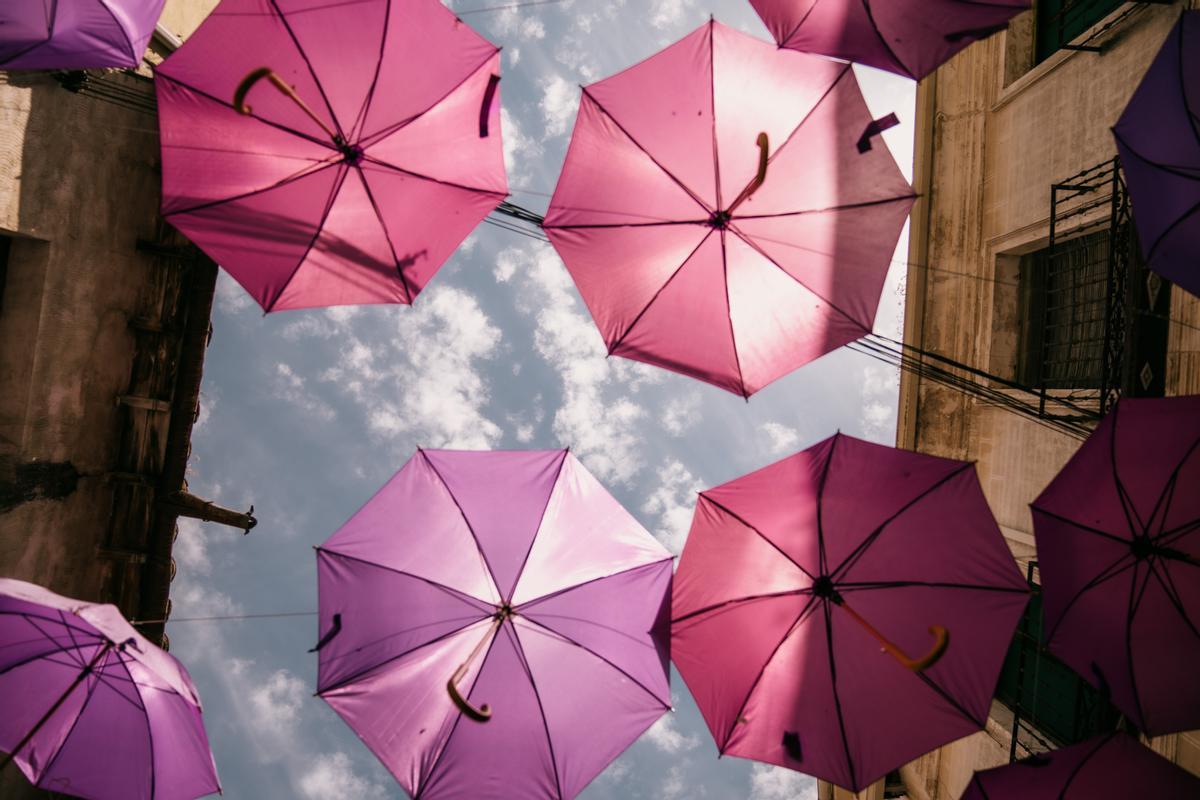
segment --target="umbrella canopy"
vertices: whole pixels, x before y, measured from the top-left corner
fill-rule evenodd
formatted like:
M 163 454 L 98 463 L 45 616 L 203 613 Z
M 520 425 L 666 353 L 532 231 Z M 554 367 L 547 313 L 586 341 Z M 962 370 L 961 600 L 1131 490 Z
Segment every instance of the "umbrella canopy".
M 749 0 L 781 47 L 838 58 L 874 67 L 920 80 L 972 43 L 1005 29 L 1011 18 L 1031 7 L 1030 0 Z
M 1154 798 L 1158 800 L 1192 800 L 1200 796 L 1200 779 L 1124 734 L 1113 733 L 1058 750 L 1036 755 L 1012 764 L 976 773 L 960 800 L 1128 800 L 1132 798 Z
M 136 632 L 112 605 L 99 605 L 65 598 L 36 585 L 10 579 L 0 580 L 0 746 L 34 785 L 58 793 L 100 800 L 186 800 L 221 790 L 203 725 L 199 697 L 184 666 Z
M 988 509 L 971 464 L 871 444 L 840 434 L 774 464 L 701 494 L 675 582 L 672 613 L 672 658 L 702 711 L 720 752 L 789 767 L 856 791 L 913 758 L 983 727 L 1009 641 L 1027 599 L 1027 588 Z
M 1200 11 L 1185 11 L 1167 38 L 1113 130 L 1126 181 L 1134 206 L 1134 218 L 1145 259 L 1150 268 L 1193 294 L 1200 295 L 1200 272 L 1194 255 L 1200 251 L 1200 63 Z
M 0 70 L 38 69 L 57 70 L 96 68 L 133 68 L 138 66 L 161 13 L 165 0 L 5 0 L 0 6 Z
M 1200 686 L 1196 679 L 1196 665 L 1200 660 L 1200 456 L 1200 397 L 1121 400 L 1032 505 L 1048 645 L 1054 654 L 1097 687 L 1143 731 L 1153 735 L 1200 728 Z
M 670 707 L 668 625 L 672 557 L 565 451 L 478 452 L 422 450 L 318 551 L 321 631 L 318 691 L 368 745 L 411 796 L 425 798 L 571 798 Z
M 545 218 L 545 230 L 569 269 L 611 353 L 685 373 L 746 397 L 777 378 L 871 330 L 889 262 L 914 196 L 885 145 L 874 136 L 896 119 L 872 121 L 850 66 L 778 49 L 712 21 L 675 44 L 622 73 L 585 88 L 565 164 Z
M 224 0 L 190 39 L 157 70 L 156 84 L 163 154 L 163 215 L 246 287 L 266 311 L 346 304 L 409 303 L 473 228 L 502 200 L 507 191 L 500 134 L 499 52 L 435 0 L 361 0 L 351 4 L 313 0 Z

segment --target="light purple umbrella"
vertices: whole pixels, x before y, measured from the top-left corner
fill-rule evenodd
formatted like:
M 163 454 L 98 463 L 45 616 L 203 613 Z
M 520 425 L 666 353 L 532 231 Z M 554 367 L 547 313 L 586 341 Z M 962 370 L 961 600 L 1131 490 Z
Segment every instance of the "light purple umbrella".
M 1200 780 L 1125 734 L 1115 732 L 1055 751 L 1036 755 L 1012 764 L 976 773 L 962 796 L 962 800 L 1133 800 L 1137 798 L 1153 798 L 1157 800 L 1195 800 L 1200 797 Z
M 670 707 L 668 660 L 671 555 L 566 451 L 484 452 L 421 450 L 318 551 L 320 626 L 318 693 L 336 710 L 412 796 L 423 798 L 571 798 Z
M 184 666 L 136 632 L 114 606 L 93 604 L 62 597 L 41 587 L 18 580 L 0 579 L 0 750 L 9 754 L 0 761 L 0 768 L 11 758 L 34 785 L 61 794 L 103 800 L 186 800 L 221 791 L 202 721 L 199 697 Z
M 0 70 L 32 69 L 53 70 L 138 66 L 161 13 L 165 0 L 3 0 L 0 4 Z
M 1200 396 L 1121 400 L 1032 505 L 1044 603 L 1046 638 L 1050 651 L 1099 689 L 1143 731 L 1153 735 L 1200 728 L 1200 682 L 1196 666 L 1200 661 Z
M 1173 28 L 1113 130 L 1121 163 L 1134 205 L 1134 217 L 1145 258 L 1151 269 L 1194 294 L 1200 296 L 1200 268 L 1195 257 L 1200 248 L 1200 11 L 1185 11 Z
M 749 0 L 781 48 L 830 56 L 882 69 L 919 80 L 972 43 L 1004 29 L 1012 17 L 1030 8 L 1030 0 Z

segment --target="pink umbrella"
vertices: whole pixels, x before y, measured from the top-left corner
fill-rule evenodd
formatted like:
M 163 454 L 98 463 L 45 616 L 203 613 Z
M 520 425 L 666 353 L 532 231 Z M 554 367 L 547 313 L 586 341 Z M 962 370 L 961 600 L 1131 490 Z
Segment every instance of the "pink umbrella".
M 844 59 L 920 80 L 972 43 L 1005 29 L 1012 17 L 1030 8 L 1030 0 L 749 0 L 781 47 Z
M 673 558 L 565 451 L 480 452 L 421 450 L 318 551 L 321 630 L 318 693 L 340 714 L 414 798 L 574 798 L 585 785 L 670 707 L 668 607 Z
M 266 311 L 345 304 L 410 303 L 472 229 L 501 201 L 507 192 L 499 125 L 499 52 L 435 0 L 360 0 L 352 4 L 306 0 L 224 0 L 186 44 L 158 69 L 156 82 L 163 153 L 163 215 L 245 286 Z
M 856 791 L 917 756 L 983 727 L 1010 638 L 1027 600 L 1027 587 L 990 513 L 971 464 L 880 446 L 838 434 L 800 453 L 701 494 L 676 578 L 672 614 L 672 658 L 698 703 L 720 752 L 792 768 Z
M 1196 665 L 1200 658 L 1200 396 L 1121 400 L 1032 505 L 1044 604 L 1046 639 L 1050 651 L 1098 688 L 1144 732 L 1157 735 L 1200 727 L 1200 687 Z
M 114 606 L 88 603 L 60 596 L 41 587 L 18 580 L 0 579 L 0 749 L 10 755 L 0 760 L 1 769 L 12 759 L 34 785 L 58 793 L 101 800 L 148 798 L 155 800 L 185 800 L 221 790 L 204 729 L 198 695 L 185 667 L 136 632 Z
M 1135 798 L 1153 798 L 1157 800 L 1194 800 L 1200 796 L 1200 779 L 1124 734 L 1110 733 L 1063 749 L 1036 755 L 1012 764 L 975 773 L 961 800 L 1131 800 Z
M 165 0 L 5 0 L 0 5 L 0 70 L 73 70 L 91 68 L 133 68 L 139 65 L 162 10 Z
M 543 226 L 569 269 L 611 353 L 690 375 L 747 397 L 786 373 L 870 332 L 890 259 L 914 197 L 886 147 L 873 137 L 896 119 L 872 120 L 849 65 L 784 51 L 711 21 L 670 47 L 618 75 L 585 87 L 568 154 Z

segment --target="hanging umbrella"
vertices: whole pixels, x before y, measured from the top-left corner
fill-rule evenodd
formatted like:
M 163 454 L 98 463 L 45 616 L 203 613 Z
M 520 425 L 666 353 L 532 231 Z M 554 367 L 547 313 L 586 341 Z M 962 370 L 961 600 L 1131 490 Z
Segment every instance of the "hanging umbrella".
M 567 157 L 543 227 L 567 265 L 611 353 L 653 364 L 704 380 L 746 397 L 777 378 L 871 331 L 889 261 L 915 195 L 877 136 L 895 117 L 872 121 L 849 65 L 784 51 L 711 21 L 680 41 L 630 69 L 585 88 Z
M 1032 505 L 1048 647 L 1059 658 L 1098 688 L 1143 731 L 1153 735 L 1200 728 L 1200 683 L 1196 679 L 1196 665 L 1200 660 L 1200 459 L 1200 397 L 1121 400 Z
M 874 67 L 918 80 L 922 79 L 969 45 L 1006 28 L 1011 18 L 1030 8 L 1030 0 L 749 0 L 780 47 L 838 58 Z
M 499 124 L 499 54 L 497 48 L 476 34 L 436 0 L 361 0 L 351 5 L 303 0 L 224 0 L 190 39 L 155 72 L 163 155 L 163 215 L 238 280 L 266 311 L 346 304 L 409 303 L 473 228 L 502 200 L 507 191 Z
M 318 550 L 321 639 L 319 645 L 318 693 L 337 711 L 414 798 L 571 798 L 670 707 L 668 605 L 673 559 L 566 451 L 479 452 L 420 450 L 391 481 Z
M 1033 756 L 1009 765 L 975 773 L 961 800 L 1129 800 L 1133 798 L 1154 798 L 1158 800 L 1194 800 L 1200 796 L 1200 780 L 1125 734 L 1115 732 L 1058 750 Z
M 1113 130 L 1125 178 L 1133 202 L 1136 227 L 1148 267 L 1193 294 L 1200 295 L 1200 269 L 1196 265 L 1196 253 L 1200 251 L 1200 69 L 1200 11 L 1185 11 L 1173 28 Z
M 971 464 L 885 447 L 838 434 L 800 453 L 701 494 L 675 582 L 672 615 L 672 658 L 700 707 L 720 752 L 788 767 L 856 791 L 921 754 L 983 728 L 1006 650 L 1027 598 L 1027 587 L 990 513 Z
M 137 68 L 162 11 L 165 0 L 5 0 L 0 5 L 0 70 L 74 70 L 90 68 Z
M 65 598 L 36 585 L 10 579 L 0 580 L 0 750 L 8 754 L 0 760 L 0 769 L 12 760 L 35 786 L 58 793 L 101 800 L 144 798 L 183 800 L 219 792 L 220 786 L 202 722 L 200 702 L 189 675 L 180 663 L 137 633 L 112 605 L 99 605 Z

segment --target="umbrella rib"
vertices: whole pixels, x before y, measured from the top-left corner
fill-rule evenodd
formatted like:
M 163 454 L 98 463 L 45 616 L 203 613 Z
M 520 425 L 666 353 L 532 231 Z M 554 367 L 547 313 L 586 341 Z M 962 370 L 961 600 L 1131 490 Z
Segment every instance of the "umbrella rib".
M 1122 566 L 1122 562 L 1132 557 L 1132 553 L 1125 553 L 1114 562 L 1102 570 L 1086 584 L 1077 591 L 1065 605 L 1062 612 L 1048 633 L 1043 637 L 1048 646 L 1053 639 L 1059 628 L 1077 601 L 1087 592 L 1116 577 L 1137 564 L 1137 560 L 1132 560 Z
M 826 483 L 831 466 L 835 449 L 840 438 L 840 431 L 833 437 L 828 455 L 827 454 L 818 485 L 816 503 L 816 518 L 819 564 L 819 571 L 822 576 L 829 575 L 823 527 L 823 496 Z
M 58 613 L 63 627 L 74 645 L 78 646 L 79 643 L 70 627 L 67 623 L 66 613 L 60 609 Z M 81 658 L 80 664 L 82 667 L 82 656 Z M 38 627 L 35 624 L 34 627 Z M 30 622 L 33 624 L 31 619 Z
M 331 190 L 320 220 L 315 228 L 311 239 L 289 276 L 266 306 L 265 311 L 270 312 L 291 283 L 308 258 L 312 250 L 324 231 L 324 227 L 350 170 L 345 168 L 339 170 L 339 174 L 335 178 L 335 184 Z
M 792 39 L 802 26 L 809 18 L 821 0 L 813 0 L 812 4 L 792 30 L 778 42 L 780 47 L 786 47 L 788 42 Z
M 1196 214 L 1200 207 L 1200 202 L 1190 208 L 1182 215 L 1172 223 L 1168 225 L 1156 240 L 1148 251 L 1146 261 L 1152 261 L 1159 246 L 1167 237 L 1171 233 L 1184 222 Z
M 529 681 L 537 702 L 540 716 L 545 734 L 555 781 L 556 795 L 562 800 L 562 791 L 557 762 L 547 720 L 544 709 L 536 683 L 522 646 L 519 633 L 514 623 L 511 635 L 515 648 L 523 669 Z
M 1133 620 L 1149 585 L 1149 571 L 1139 591 L 1138 586 L 1138 568 L 1139 562 L 1135 562 L 1133 578 L 1125 627 L 1125 644 L 1127 667 L 1130 679 L 1130 685 L 1138 718 L 1137 722 L 1140 728 L 1145 728 L 1145 716 L 1138 688 L 1132 649 L 1132 630 Z
M 1112 419 L 1111 434 L 1109 438 L 1109 445 L 1110 461 L 1114 482 L 1117 489 L 1119 499 L 1129 527 L 1131 537 L 1137 538 L 1139 534 L 1146 533 L 1145 527 L 1142 523 L 1132 499 L 1129 495 L 1120 477 L 1117 462 L 1116 444 L 1118 428 L 1120 407 L 1116 405 L 1111 413 Z
M 1200 446 L 1200 437 L 1198 437 L 1184 454 L 1173 470 L 1162 493 L 1159 498 L 1149 519 L 1151 523 L 1157 515 L 1159 508 L 1163 507 L 1163 516 L 1158 537 L 1165 535 L 1164 530 L 1173 500 L 1178 478 L 1187 462 L 1197 451 Z
M 738 380 L 742 396 L 748 400 L 750 396 L 747 392 L 737 344 L 736 334 L 732 317 L 732 308 L 730 298 L 727 255 L 726 250 L 726 232 L 723 228 L 720 232 L 720 239 L 722 254 L 722 263 L 724 291 L 727 309 L 727 316 L 733 353 L 735 358 L 735 365 L 737 369 Z
M 976 787 L 983 800 L 991 800 L 985 789 L 979 775 L 979 772 L 974 772 L 971 783 Z
M 714 209 L 709 208 L 706 203 L 656 159 L 629 132 L 589 91 L 587 87 L 582 87 L 582 93 L 590 99 L 637 148 L 668 177 L 686 193 L 708 214 L 712 214 Z
M 635 571 L 659 566 L 664 563 L 673 561 L 674 557 L 670 556 L 663 559 L 622 569 L 607 575 L 599 576 L 586 581 L 559 589 L 552 592 L 526 601 L 514 607 L 518 610 L 523 610 L 541 602 L 552 599 L 590 584 Z
M 921 492 L 884 521 L 861 543 L 831 573 L 836 581 L 847 573 L 872 544 L 878 539 L 889 525 L 919 502 L 930 496 L 949 482 L 973 467 L 972 463 L 968 462 L 949 473 Z
M 373 100 L 379 77 L 390 31 L 390 22 L 392 7 L 392 0 L 386 0 L 380 40 L 380 45 L 372 80 L 361 106 L 351 126 L 349 135 L 353 141 L 360 132 L 360 126 L 365 125 L 366 118 Z
M 402 576 L 419 580 L 439 589 L 488 615 L 493 613 L 495 604 L 432 580 L 416 574 L 383 565 L 359 557 L 320 547 L 316 547 L 317 552 L 344 559 L 358 562 L 368 566 L 397 574 Z M 480 603 L 488 608 L 480 608 L 473 603 Z
M 47 660 L 48 658 L 71 648 L 64 648 L 58 645 L 55 649 L 34 655 L 8 665 L 0 669 L 0 677 L 12 671 L 40 660 Z M 72 660 L 72 665 L 80 666 L 78 662 Z
M 239 201 L 271 192 L 322 172 L 327 169 L 338 166 L 343 162 L 333 161 L 324 161 L 311 164 L 271 185 L 233 196 L 205 202 L 192 206 L 163 213 L 164 218 L 190 214 L 225 204 Z
M 633 320 L 608 348 L 608 354 L 613 354 L 621 346 L 625 339 L 667 287 L 686 266 L 714 232 L 710 229 L 680 265 L 654 294 Z
M 453 493 L 445 479 L 422 448 L 417 449 L 427 465 L 437 477 L 458 509 L 466 526 L 476 544 L 477 549 L 494 587 L 497 591 L 497 596 L 502 597 L 497 579 L 485 552 L 474 530 L 461 505 Z
M 723 755 L 745 708 L 770 664 L 783 645 L 807 618 L 814 607 L 818 598 L 814 595 L 810 595 L 809 599 L 765 661 L 760 671 L 751 684 L 744 698 L 737 711 L 732 718 L 729 729 L 724 738 L 723 742 L 718 745 L 719 753 Z
M 695 220 L 664 220 L 652 222 L 634 223 L 590 223 L 561 225 L 555 224 L 545 224 L 541 226 L 545 229 L 571 230 L 582 229 L 603 229 L 626 228 L 655 227 L 661 227 L 679 225 L 707 225 L 709 220 L 703 219 Z
M 716 208 L 720 209 L 724 208 L 721 192 L 721 185 L 719 165 L 719 154 L 717 140 L 717 125 L 716 116 L 717 108 L 715 100 L 715 74 L 716 70 L 715 61 L 715 17 L 710 16 L 708 36 L 709 42 L 710 80 L 710 104 L 712 111 L 712 122 L 711 129 L 712 151 L 714 170 L 714 188 L 715 192 Z
M 815 581 L 816 577 L 764 534 L 738 514 L 702 491 L 699 496 L 713 505 L 752 531 L 770 545 L 810 579 Z
M 1189 105 L 1186 87 L 1186 78 L 1183 61 L 1183 54 L 1185 50 L 1185 43 L 1184 30 L 1186 15 L 1181 15 L 1178 25 L 1178 50 L 1179 54 L 1178 63 L 1179 91 L 1182 103 L 1197 145 L 1200 145 L 1200 132 L 1197 128 L 1196 120 Z
M 923 671 L 914 673 L 940 697 L 951 705 L 965 718 L 974 724 L 984 727 L 986 726 L 986 713 L 984 720 L 975 719 L 959 702 L 944 689 L 930 678 Z
M 1186 523 L 1164 532 L 1154 539 L 1155 543 L 1169 544 L 1177 541 L 1195 532 L 1200 529 L 1200 518 Z
M 305 64 L 323 101 L 337 131 L 338 137 L 344 141 L 345 135 L 321 82 L 308 56 L 287 19 L 286 15 L 279 6 L 277 0 L 267 0 L 276 12 L 302 60 Z
M 532 617 L 521 615 L 522 619 L 539 627 L 590 654 L 614 669 L 643 690 L 666 709 L 670 708 L 669 703 L 665 703 L 652 691 L 642 683 L 612 661 L 586 646 Z
M 862 5 L 870 23 L 871 27 L 879 41 L 896 64 L 904 69 L 906 75 L 915 80 L 917 79 L 912 70 L 895 52 L 881 32 L 875 20 L 870 8 L 869 0 L 862 0 Z
M 510 604 L 518 586 L 528 560 L 545 520 L 545 516 L 561 476 L 569 449 L 564 449 L 561 454 L 555 477 L 550 487 L 539 521 L 524 557 L 514 577 L 512 588 L 508 593 L 508 597 L 504 598 L 505 603 Z
M 507 196 L 505 193 L 483 188 L 470 186 L 440 179 L 400 167 L 371 155 L 366 154 L 362 157 L 363 162 L 375 165 L 416 178 L 446 186 L 466 191 L 499 197 L 502 199 Z
M 41 783 L 50 773 L 52 768 L 65 748 L 79 722 L 82 718 L 100 682 L 98 672 L 103 670 L 108 660 L 108 654 L 105 654 L 100 664 L 96 664 L 91 677 L 97 679 L 88 687 L 86 696 L 79 711 L 53 755 L 46 764 L 38 780 L 34 783 L 35 787 L 42 788 Z
M 58 2 L 54 0 L 52 7 L 50 20 L 47 21 L 47 31 L 46 38 L 32 44 L 23 50 L 17 52 L 0 62 L 0 68 L 19 57 L 23 56 L 49 42 L 53 39 L 57 22 Z
M 702 615 L 734 605 L 761 600 L 767 600 L 790 596 L 797 596 L 813 591 L 809 588 L 782 591 L 773 593 L 735 598 L 710 605 L 677 617 L 673 617 L 671 621 L 672 627 L 678 624 Z
M 145 702 L 138 688 L 139 684 L 135 681 L 126 663 L 118 656 L 118 661 L 129 677 L 134 686 L 134 693 L 142 704 L 142 716 L 145 723 L 149 753 L 150 792 L 149 800 L 155 800 L 157 789 L 157 771 L 155 767 L 153 731 L 150 723 L 148 710 L 145 706 Z
M 1130 541 L 1115 535 L 1084 524 L 1031 503 L 1031 509 L 1039 513 L 1054 519 L 1085 532 L 1104 538 L 1127 547 L 1130 545 Z
M 401 286 L 404 291 L 406 303 L 412 305 L 414 294 L 409 284 L 409 280 L 400 261 L 382 212 L 366 178 L 366 174 L 359 165 L 355 165 L 357 173 L 369 200 L 384 237 L 389 246 L 389 250 L 397 267 L 397 271 Z
M 105 0 L 97 0 L 97 4 L 106 12 L 113 23 L 119 30 L 125 42 L 125 46 L 135 64 L 141 62 L 143 53 L 138 53 L 133 51 L 133 40 L 129 32 L 117 17 L 113 10 Z
M 850 773 L 852 787 L 858 789 L 857 772 L 850 750 L 844 717 L 837 686 L 836 663 L 834 652 L 833 638 L 832 613 L 829 602 L 822 602 L 826 633 L 832 694 L 837 715 L 843 750 Z
M 1119 733 L 1117 731 L 1113 731 L 1108 734 L 1082 759 L 1074 766 L 1061 791 L 1058 800 L 1064 800 L 1071 785 L 1088 762 L 1107 744 Z
M 882 582 L 840 582 L 836 585 L 839 591 L 854 590 L 866 590 L 896 588 L 921 587 L 974 590 L 1021 594 L 1029 594 L 1028 589 L 1015 587 L 979 585 L 950 582 L 903 581 L 886 581 Z
M 1188 616 L 1182 600 L 1179 595 L 1166 564 L 1162 564 L 1162 575 L 1160 575 L 1153 560 L 1150 560 L 1149 567 L 1152 575 L 1159 583 L 1168 599 L 1183 619 L 1185 623 L 1196 638 L 1200 640 L 1200 632 Z
M 919 197 L 915 192 L 907 195 L 898 195 L 893 197 L 847 203 L 815 209 L 806 209 L 789 212 L 781 212 L 768 214 L 746 215 L 737 215 L 733 220 L 734 224 L 740 220 L 751 220 L 781 218 L 866 208 L 915 199 Z
M 1156 161 L 1144 155 L 1127 141 L 1114 126 L 1111 130 L 1112 134 L 1119 144 L 1124 146 L 1133 155 L 1139 160 L 1155 168 L 1184 179 L 1194 181 L 1200 181 L 1200 175 L 1186 171 L 1184 169 Z
M 361 138 L 360 145 L 363 149 L 374 145 L 414 122 L 438 106 L 448 97 L 479 72 L 501 50 L 493 45 L 492 51 L 477 65 L 468 71 L 460 81 L 431 103 L 428 107 L 413 115 L 399 122 Z

